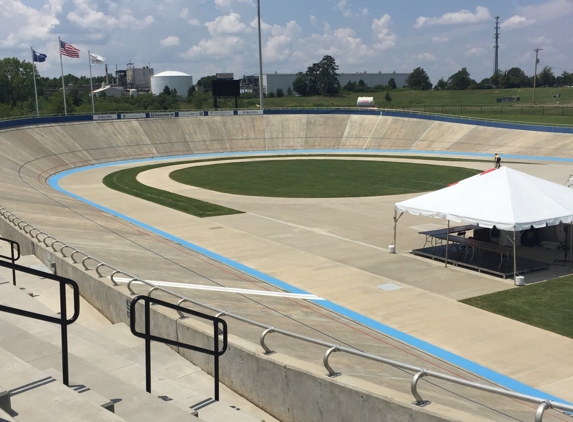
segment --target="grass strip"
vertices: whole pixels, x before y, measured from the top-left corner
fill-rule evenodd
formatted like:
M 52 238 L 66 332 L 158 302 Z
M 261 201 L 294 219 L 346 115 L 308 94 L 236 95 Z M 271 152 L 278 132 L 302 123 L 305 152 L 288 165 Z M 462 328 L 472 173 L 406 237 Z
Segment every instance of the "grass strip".
M 508 318 L 568 337 L 573 339 L 573 309 L 571 305 L 571 293 L 573 289 L 573 275 L 547 281 L 522 288 L 518 288 L 462 300 L 461 302 Z
M 202 218 L 243 213 L 240 211 L 184 196 L 147 186 L 137 181 L 137 175 L 144 171 L 168 165 L 173 165 L 173 163 L 167 163 L 165 164 L 154 165 L 132 168 L 112 173 L 104 177 L 103 182 L 105 186 L 112 189 L 179 211 Z

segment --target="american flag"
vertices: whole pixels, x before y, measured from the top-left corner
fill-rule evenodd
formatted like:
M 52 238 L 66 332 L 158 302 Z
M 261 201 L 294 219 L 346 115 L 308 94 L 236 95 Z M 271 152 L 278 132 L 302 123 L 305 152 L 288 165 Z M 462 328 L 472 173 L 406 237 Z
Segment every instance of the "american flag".
M 73 58 L 80 58 L 79 54 L 80 50 L 65 42 L 60 40 L 60 50 L 62 55 Z

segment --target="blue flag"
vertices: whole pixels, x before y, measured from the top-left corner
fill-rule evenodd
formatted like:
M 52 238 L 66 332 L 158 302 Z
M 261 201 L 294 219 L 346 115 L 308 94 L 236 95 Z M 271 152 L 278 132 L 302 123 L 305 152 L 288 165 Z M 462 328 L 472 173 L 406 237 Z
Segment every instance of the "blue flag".
M 33 50 L 32 49 L 33 55 L 33 61 L 36 62 L 43 62 L 45 61 L 47 57 L 45 54 L 39 53 Z

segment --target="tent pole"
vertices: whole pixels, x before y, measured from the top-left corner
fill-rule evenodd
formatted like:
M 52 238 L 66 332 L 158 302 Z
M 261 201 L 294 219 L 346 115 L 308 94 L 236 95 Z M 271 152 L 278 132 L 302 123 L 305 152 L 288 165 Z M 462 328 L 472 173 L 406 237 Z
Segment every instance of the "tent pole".
M 397 212 L 397 211 L 395 208 L 394 217 L 394 233 L 393 242 L 390 246 L 390 253 L 397 253 L 395 252 L 395 248 L 397 237 L 397 223 L 398 221 L 404 213 L 402 212 L 398 217 Z
M 570 224 L 570 228 L 569 233 L 570 239 L 569 258 L 569 266 L 571 270 L 573 263 L 573 222 L 571 223 Z
M 516 264 L 516 241 L 515 228 L 514 226 L 513 235 L 513 258 L 514 276 L 514 283 L 515 285 L 517 275 Z
M 450 222 L 448 219 L 447 233 L 446 240 L 447 240 L 446 244 L 445 259 L 445 266 L 447 269 L 448 259 L 449 241 Z
M 390 250 L 390 253 L 395 253 L 396 240 L 397 236 L 397 210 L 395 210 L 394 213 L 394 226 L 393 241 L 392 246 L 394 246 L 394 251 Z

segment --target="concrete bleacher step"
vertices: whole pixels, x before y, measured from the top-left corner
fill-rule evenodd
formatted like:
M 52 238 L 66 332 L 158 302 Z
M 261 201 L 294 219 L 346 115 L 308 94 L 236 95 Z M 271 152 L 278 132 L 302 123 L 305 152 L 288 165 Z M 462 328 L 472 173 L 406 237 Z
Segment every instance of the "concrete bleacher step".
M 89 401 L 48 375 L 0 347 L 0 379 L 2 379 L 3 385 L 10 393 L 10 411 L 5 413 L 10 417 L 9 421 L 28 422 L 55 422 L 66 421 L 89 422 L 93 421 L 114 422 L 124 420 L 111 412 Z
M 207 422 L 234 421 L 238 422 L 271 421 L 276 420 L 220 383 L 220 393 L 221 401 L 217 402 L 212 399 L 214 378 L 195 366 L 165 345 L 152 342 L 152 392 L 154 396 L 160 397 L 171 405 L 191 414 L 199 414 L 199 418 Z M 125 323 L 101 325 L 90 329 L 76 323 L 68 327 L 70 353 L 98 368 L 102 372 L 106 372 L 144 392 L 145 387 L 144 350 L 144 341 L 133 336 Z M 14 322 L 15 318 L 19 327 L 56 348 L 60 346 L 59 327 L 40 321 L 14 316 L 1 316 Z M 8 283 L 2 283 L 0 287 L 0 294 L 3 298 L 7 290 L 13 292 L 12 306 L 18 307 L 41 313 L 56 315 L 53 311 L 37 300 L 38 295 L 32 294 Z M 47 370 L 53 365 L 51 376 L 59 379 L 60 355 L 42 359 L 41 366 Z M 87 380 L 83 378 L 79 381 L 70 362 L 70 378 L 77 384 L 88 384 Z M 94 376 L 89 387 L 91 391 L 99 391 L 101 380 Z M 36 282 L 43 290 L 38 290 L 33 282 L 27 285 L 27 289 L 46 292 L 45 283 Z M 100 402 L 110 401 L 109 390 L 102 386 L 105 398 L 99 399 Z M 123 406 L 119 402 L 115 408 Z
M 126 421 L 138 422 L 143 421 L 165 422 L 172 421 L 188 421 L 191 416 L 191 412 L 182 410 L 146 392 L 130 383 L 124 381 L 94 365 L 70 353 L 69 358 L 69 364 L 70 378 L 114 402 L 115 413 Z M 7 351 L 22 358 L 22 360 L 42 371 L 61 371 L 61 352 L 58 347 L 30 333 L 7 320 L 0 314 L 1 323 L 3 328 L 0 332 L 0 342 Z M 44 375 L 44 377 L 56 381 L 52 377 Z

